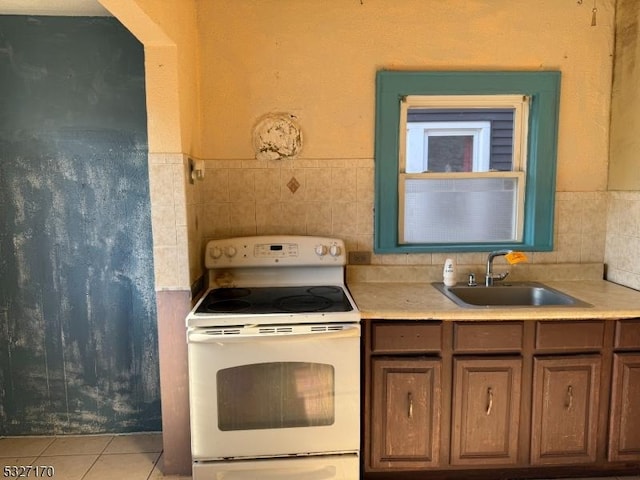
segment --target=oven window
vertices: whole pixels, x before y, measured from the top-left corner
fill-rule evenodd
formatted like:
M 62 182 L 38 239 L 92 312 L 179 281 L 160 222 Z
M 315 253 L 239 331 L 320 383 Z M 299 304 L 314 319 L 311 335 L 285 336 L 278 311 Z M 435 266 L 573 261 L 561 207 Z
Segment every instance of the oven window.
M 224 369 L 217 372 L 218 428 L 223 431 L 303 427 L 324 426 L 333 424 L 335 420 L 334 399 L 335 395 L 334 378 L 334 369 L 332 365 L 306 362 L 272 362 L 246 365 Z

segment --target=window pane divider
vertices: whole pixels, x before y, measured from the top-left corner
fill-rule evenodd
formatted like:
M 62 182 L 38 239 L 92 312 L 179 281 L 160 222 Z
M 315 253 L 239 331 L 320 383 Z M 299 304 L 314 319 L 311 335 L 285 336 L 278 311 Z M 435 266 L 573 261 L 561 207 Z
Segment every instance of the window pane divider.
M 433 172 L 411 173 L 407 173 L 401 172 L 399 177 L 401 185 L 406 179 L 423 179 L 427 180 L 432 179 L 449 179 L 453 180 L 457 179 L 478 178 L 524 178 L 525 172 L 521 171 L 488 171 L 484 172 Z

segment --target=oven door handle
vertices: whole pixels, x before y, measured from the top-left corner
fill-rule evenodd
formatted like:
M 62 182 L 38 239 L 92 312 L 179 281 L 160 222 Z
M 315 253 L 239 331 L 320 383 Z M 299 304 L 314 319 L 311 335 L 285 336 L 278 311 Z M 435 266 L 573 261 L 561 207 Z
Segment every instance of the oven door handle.
M 324 340 L 359 337 L 361 332 L 358 324 L 353 326 L 334 331 L 328 331 L 304 333 L 260 333 L 244 334 L 240 333 L 232 334 L 212 334 L 192 332 L 188 332 L 188 342 L 193 343 L 209 343 L 216 344 L 249 342 L 294 341 Z

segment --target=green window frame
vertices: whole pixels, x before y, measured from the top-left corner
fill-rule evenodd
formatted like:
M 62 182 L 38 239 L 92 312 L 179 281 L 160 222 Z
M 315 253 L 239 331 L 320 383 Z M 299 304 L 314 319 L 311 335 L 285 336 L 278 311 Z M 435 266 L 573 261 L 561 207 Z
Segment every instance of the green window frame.
M 379 253 L 409 253 L 483 251 L 504 248 L 532 251 L 551 251 L 553 247 L 553 236 L 556 172 L 557 139 L 561 74 L 557 71 L 523 72 L 463 72 L 459 71 L 439 72 L 378 71 L 376 82 L 375 181 L 374 252 Z M 530 98 L 527 148 L 526 157 L 526 187 L 524 197 L 524 227 L 521 242 L 445 244 L 400 244 L 399 239 L 399 187 L 400 105 L 403 98 L 410 95 L 502 95 L 506 94 L 526 95 Z

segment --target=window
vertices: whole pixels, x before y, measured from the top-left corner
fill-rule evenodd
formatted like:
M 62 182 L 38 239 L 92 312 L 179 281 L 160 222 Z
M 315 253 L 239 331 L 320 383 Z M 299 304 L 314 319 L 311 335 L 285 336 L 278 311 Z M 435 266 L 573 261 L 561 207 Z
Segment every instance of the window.
M 411 122 L 407 119 L 406 128 L 406 173 L 433 172 L 454 172 L 485 171 L 489 170 L 491 123 L 487 122 Z
M 453 96 L 407 96 L 401 100 L 399 156 L 399 244 L 444 243 L 518 242 L 522 240 L 525 181 L 524 172 L 526 165 L 523 156 L 526 146 L 529 97 L 522 95 L 475 95 Z
M 532 250 L 551 250 L 553 234 L 553 201 L 555 193 L 555 157 L 559 72 L 379 72 L 377 82 L 376 143 L 376 213 L 375 248 L 377 252 L 483 251 L 495 248 L 514 248 Z

